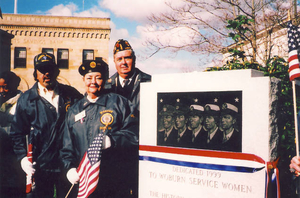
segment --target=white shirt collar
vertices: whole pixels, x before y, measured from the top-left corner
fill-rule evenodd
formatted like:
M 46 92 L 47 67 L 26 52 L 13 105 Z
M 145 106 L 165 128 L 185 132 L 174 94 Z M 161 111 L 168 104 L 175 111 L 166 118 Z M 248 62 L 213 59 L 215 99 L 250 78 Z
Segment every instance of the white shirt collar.
M 166 131 L 165 129 L 165 134 L 167 138 L 173 129 L 173 125 L 170 129 L 171 130 Z
M 198 135 L 202 128 L 202 126 L 200 126 L 200 128 L 196 131 L 195 132 L 193 131 L 194 138 L 195 137 Z
M 232 129 L 227 135 L 224 131 L 223 139 L 223 143 L 229 140 L 233 134 L 234 130 L 234 128 L 232 128 Z
M 56 108 L 56 112 L 58 112 L 58 107 L 59 95 L 57 93 L 57 86 L 52 90 L 48 90 L 48 89 L 44 87 L 38 82 L 38 91 L 40 96 L 44 98 Z
M 98 100 L 99 97 L 98 97 L 94 99 L 90 98 L 87 94 L 87 100 L 88 98 L 89 102 L 94 103 Z
M 124 87 L 124 80 L 126 80 L 119 75 L 119 82 L 122 87 Z M 133 78 L 131 77 L 135 76 L 136 71 L 134 68 L 134 72 L 130 78 L 128 78 L 129 82 L 127 83 L 131 83 L 131 82 Z
M 181 138 L 187 129 L 186 127 L 182 132 L 181 132 L 178 131 L 179 138 L 180 136 Z
M 120 76 L 119 77 L 120 84 L 123 88 L 125 84 L 124 85 L 124 81 L 125 79 Z M 129 83 L 130 83 L 132 79 L 132 77 L 126 80 L 129 80 L 128 84 Z
M 218 127 L 216 127 L 216 129 L 211 133 L 210 133 L 208 137 L 209 137 L 209 140 L 211 140 L 214 136 L 216 133 L 218 129 Z

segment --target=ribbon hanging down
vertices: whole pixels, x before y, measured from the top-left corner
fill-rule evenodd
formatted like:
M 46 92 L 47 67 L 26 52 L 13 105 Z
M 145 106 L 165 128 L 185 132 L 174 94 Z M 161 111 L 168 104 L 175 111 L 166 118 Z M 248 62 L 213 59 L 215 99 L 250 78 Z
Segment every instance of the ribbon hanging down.
M 219 151 L 200 150 L 169 147 L 153 146 L 148 146 L 140 145 L 140 153 L 139 160 L 152 162 L 186 167 L 220 171 L 238 172 L 243 173 L 247 173 L 251 174 L 265 169 L 266 174 L 265 195 L 266 198 L 280 198 L 279 176 L 279 172 L 277 166 L 278 159 L 274 162 L 266 162 L 258 156 L 252 154 L 242 153 L 238 153 Z M 185 156 L 197 156 L 202 159 L 199 161 L 184 160 Z M 181 155 L 180 160 L 176 159 L 172 159 L 173 154 L 177 155 Z M 232 163 L 225 163 L 231 161 L 229 162 L 236 161 L 236 164 Z M 164 157 L 165 155 L 160 154 L 165 154 L 169 157 Z M 159 155 L 151 155 L 154 153 Z

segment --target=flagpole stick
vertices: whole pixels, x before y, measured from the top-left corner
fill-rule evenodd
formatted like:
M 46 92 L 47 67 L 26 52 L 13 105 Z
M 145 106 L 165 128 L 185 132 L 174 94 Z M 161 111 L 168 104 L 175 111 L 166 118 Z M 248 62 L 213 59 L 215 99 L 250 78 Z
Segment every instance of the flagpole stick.
M 74 185 L 73 183 L 65 197 L 66 198 L 67 198 L 71 191 L 74 186 Z
M 293 102 L 294 110 L 295 130 L 295 136 L 296 152 L 296 156 L 299 157 L 299 146 L 298 131 L 298 127 L 297 112 L 296 96 L 296 91 L 295 80 L 292 81 L 293 95 Z

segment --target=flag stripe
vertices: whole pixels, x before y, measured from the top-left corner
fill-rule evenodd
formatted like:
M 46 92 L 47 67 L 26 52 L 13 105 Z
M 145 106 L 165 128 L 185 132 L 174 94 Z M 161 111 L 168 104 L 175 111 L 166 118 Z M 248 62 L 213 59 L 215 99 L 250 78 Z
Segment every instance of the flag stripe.
M 96 167 L 95 170 L 90 171 L 91 167 L 89 165 L 88 170 L 88 174 L 86 174 L 84 178 L 81 180 L 80 181 L 82 185 L 80 187 L 80 191 L 84 190 L 91 179 L 96 177 L 99 172 L 98 170 L 100 169 Z
M 288 61 L 290 62 L 296 60 L 298 62 L 299 62 L 298 59 L 298 58 L 297 54 L 293 54 L 292 56 L 291 54 Z
M 93 141 L 84 155 L 77 170 L 78 173 L 80 178 L 79 185 L 79 189 L 77 197 L 80 198 L 87 198 L 90 194 L 94 192 L 97 186 L 99 179 L 100 168 L 101 158 L 101 152 L 103 136 L 103 133 L 100 132 Z
M 99 171 L 96 172 L 97 175 L 94 175 L 94 176 L 89 178 L 87 183 L 87 187 L 84 190 L 84 191 L 79 192 L 78 195 L 81 195 L 83 197 L 87 197 L 96 189 L 98 182 L 98 178 L 97 176 L 99 173 Z
M 26 175 L 26 193 L 30 193 L 32 190 L 32 175 Z M 32 155 L 32 150 L 33 146 L 32 144 L 28 144 L 28 148 L 27 155 L 28 160 L 32 163 L 33 162 Z
M 299 54 L 298 52 L 299 52 L 300 37 L 299 28 L 293 25 L 291 21 L 289 21 L 287 25 L 288 35 L 289 56 L 288 63 L 289 61 L 289 76 L 291 81 L 300 76 Z

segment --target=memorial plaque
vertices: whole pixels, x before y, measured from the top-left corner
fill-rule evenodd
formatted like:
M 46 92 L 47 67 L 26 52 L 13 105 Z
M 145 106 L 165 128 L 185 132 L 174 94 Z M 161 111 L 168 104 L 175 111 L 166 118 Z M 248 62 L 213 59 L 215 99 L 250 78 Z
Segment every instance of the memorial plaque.
M 237 70 L 233 71 L 226 71 L 157 75 L 152 76 L 152 82 L 141 84 L 140 131 L 139 198 L 153 197 L 163 198 L 228 197 L 253 197 L 257 198 L 277 194 L 276 185 L 278 181 L 278 173 L 276 166 L 278 137 L 277 122 L 277 116 L 278 88 L 279 80 L 270 78 L 255 70 Z M 201 133 L 202 139 L 197 140 Z

